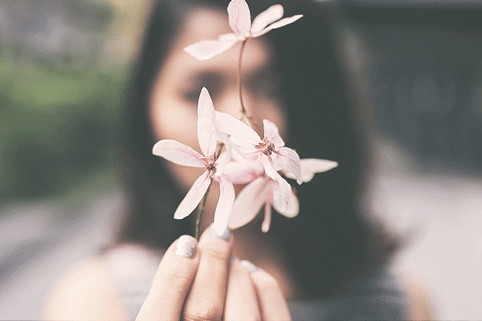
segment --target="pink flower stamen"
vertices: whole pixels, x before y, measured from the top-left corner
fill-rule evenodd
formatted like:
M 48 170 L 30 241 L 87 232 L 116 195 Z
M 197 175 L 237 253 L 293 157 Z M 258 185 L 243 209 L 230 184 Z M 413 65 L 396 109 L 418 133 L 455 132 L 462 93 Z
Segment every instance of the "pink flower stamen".
M 216 173 L 217 169 L 216 168 L 216 156 L 215 154 L 211 155 L 212 156 L 202 158 L 202 160 L 205 165 L 210 177 L 213 177 Z
M 273 143 L 269 142 L 269 138 L 266 136 L 265 136 L 262 141 L 262 142 L 255 146 L 256 148 L 257 149 L 267 156 L 270 156 L 274 151 L 275 153 L 275 147 Z

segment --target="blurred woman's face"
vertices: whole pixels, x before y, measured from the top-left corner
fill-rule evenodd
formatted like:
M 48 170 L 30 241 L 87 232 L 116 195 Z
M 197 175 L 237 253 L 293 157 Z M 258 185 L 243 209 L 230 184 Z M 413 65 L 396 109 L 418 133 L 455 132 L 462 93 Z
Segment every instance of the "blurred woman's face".
M 195 11 L 190 15 L 182 31 L 173 44 L 171 52 L 159 72 L 151 92 L 150 107 L 150 115 L 154 132 L 157 139 L 174 139 L 200 151 L 197 136 L 197 103 L 202 87 L 206 87 L 212 97 L 215 109 L 240 118 L 240 109 L 239 94 L 237 90 L 237 73 L 240 43 L 224 53 L 205 61 L 199 61 L 183 51 L 184 47 L 202 40 L 217 39 L 219 35 L 230 32 L 226 12 L 204 9 L 200 9 Z M 244 52 L 242 63 L 243 99 L 245 107 L 258 126 L 262 128 L 262 119 L 268 119 L 277 124 L 282 134 L 285 130 L 285 123 L 284 114 L 280 104 L 276 99 L 277 84 L 275 74 L 272 68 L 272 61 L 270 49 L 266 43 L 258 39 L 252 39 L 247 42 Z M 182 188 L 187 190 L 198 176 L 202 173 L 204 169 L 184 167 L 167 162 L 171 172 L 181 184 Z

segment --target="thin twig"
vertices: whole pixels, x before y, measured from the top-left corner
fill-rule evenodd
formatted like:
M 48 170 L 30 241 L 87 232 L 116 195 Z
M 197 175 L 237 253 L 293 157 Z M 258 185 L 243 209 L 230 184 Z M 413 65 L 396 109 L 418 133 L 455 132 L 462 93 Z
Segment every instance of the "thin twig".
M 242 60 L 244 49 L 246 44 L 246 40 L 245 40 L 241 42 L 241 46 L 239 55 L 238 66 L 238 71 L 237 84 L 240 102 L 241 111 L 242 115 L 246 117 L 247 115 L 246 109 L 245 109 L 243 101 L 242 92 L 242 85 L 241 72 Z
M 196 240 L 200 241 L 199 240 L 200 236 L 200 229 L 201 221 L 203 214 L 205 206 L 205 203 L 211 186 L 210 184 L 207 190 L 202 199 L 198 208 L 199 209 L 198 214 L 198 216 L 196 220 L 195 235 Z
M 261 133 L 256 123 L 253 118 L 249 115 L 244 105 L 243 97 L 242 92 L 242 59 L 247 40 L 243 40 L 241 44 L 238 63 L 237 86 L 240 102 L 240 111 L 242 115 L 242 120 L 249 126 L 259 133 Z

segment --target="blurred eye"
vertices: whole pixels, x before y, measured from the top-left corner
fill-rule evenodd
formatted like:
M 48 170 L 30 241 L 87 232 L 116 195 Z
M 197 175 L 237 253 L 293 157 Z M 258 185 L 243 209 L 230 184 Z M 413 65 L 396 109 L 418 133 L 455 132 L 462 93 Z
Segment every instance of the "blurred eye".
M 192 78 L 192 83 L 186 84 L 187 86 L 181 93 L 183 99 L 187 102 L 191 102 L 197 104 L 201 90 L 204 86 L 207 88 L 212 99 L 215 100 L 215 98 L 222 88 L 223 83 L 222 76 L 215 72 L 209 71 L 205 71 L 195 74 Z
M 185 101 L 189 102 L 194 103 L 196 104 L 198 101 L 201 89 L 202 88 L 198 88 L 194 89 L 189 89 L 185 91 L 182 93 L 182 97 Z

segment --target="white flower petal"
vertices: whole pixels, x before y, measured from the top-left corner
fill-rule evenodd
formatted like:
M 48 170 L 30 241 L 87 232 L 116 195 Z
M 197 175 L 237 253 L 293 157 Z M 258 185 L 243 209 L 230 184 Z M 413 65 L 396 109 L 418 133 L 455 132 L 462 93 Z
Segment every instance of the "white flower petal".
M 262 175 L 263 175 L 264 171 L 262 164 L 258 162 L 238 161 L 231 161 L 224 167 L 223 174 L 227 175 L 231 181 L 235 184 L 245 184 L 250 182 Z
M 223 34 L 218 37 L 219 42 L 220 41 L 231 42 L 237 42 L 238 40 L 236 34 L 232 33 L 226 33 L 228 34 Z
M 205 194 L 211 182 L 208 170 L 196 180 L 176 210 L 174 214 L 174 219 L 182 219 L 191 214 L 198 205 Z
M 298 154 L 293 150 L 287 147 L 282 147 L 277 149 L 276 153 L 273 154 L 273 161 L 279 163 L 285 169 L 293 174 L 299 185 L 302 183 L 302 179 L 300 165 L 300 159 Z
M 227 150 L 223 150 L 215 162 L 216 174 L 218 176 L 223 175 L 225 174 L 226 166 L 230 164 L 231 162 L 231 158 L 230 154 Z
M 247 147 L 250 146 L 254 146 L 262 141 L 258 134 L 254 130 L 244 123 L 230 115 L 216 111 L 215 110 L 216 127 L 218 131 L 225 133 L 231 136 L 230 139 L 233 143 L 238 145 Z
M 251 26 L 251 31 L 252 33 L 256 33 L 262 31 L 265 27 L 274 22 L 282 18 L 284 10 L 282 6 L 283 5 L 277 4 L 271 6 L 266 10 L 257 15 L 253 21 L 252 25 Z
M 229 227 L 233 229 L 240 227 L 248 223 L 255 218 L 263 205 L 269 197 L 271 191 L 269 188 L 269 179 L 265 177 L 259 177 L 248 185 L 239 193 L 234 202 L 229 222 Z
M 334 168 L 338 166 L 338 162 L 334 161 L 319 159 L 303 159 L 300 161 L 302 178 L 303 182 L 307 182 L 311 180 L 315 173 L 325 172 Z
M 256 33 L 252 33 L 251 37 L 258 37 L 265 34 L 266 33 L 273 29 L 276 29 L 292 23 L 296 21 L 302 17 L 304 15 L 298 14 L 300 15 L 295 15 L 291 17 L 282 19 L 270 25 L 261 31 Z
M 274 144 L 275 148 L 278 148 L 284 146 L 285 144 L 283 140 L 279 134 L 279 130 L 277 126 L 272 122 L 266 119 L 263 120 L 264 131 L 264 135 L 270 140 L 268 141 Z
M 153 147 L 153 154 L 164 158 L 170 161 L 184 166 L 195 167 L 205 167 L 204 163 L 201 159 L 203 156 L 193 149 L 192 148 L 174 140 L 169 139 L 165 139 L 156 143 Z
M 199 98 L 198 105 L 198 114 L 197 131 L 199 144 L 202 151 L 206 157 L 208 157 L 214 154 L 217 142 L 216 130 L 214 124 L 214 108 L 212 100 L 207 89 L 203 87 Z
M 294 192 L 292 190 L 288 198 L 284 198 L 284 201 L 283 198 L 277 193 L 273 193 L 273 200 L 272 204 L 276 211 L 281 214 L 289 218 L 296 217 L 299 212 L 299 204 L 298 199 Z
M 267 176 L 273 180 L 276 181 L 279 175 L 273 165 L 272 158 L 260 153 L 257 153 L 261 155 L 261 158 L 264 169 Z
M 232 0 L 229 4 L 227 8 L 229 20 L 229 24 L 234 33 L 239 36 L 239 35 L 244 36 L 248 34 L 251 28 L 251 20 L 250 11 L 248 5 L 245 0 Z
M 278 174 L 277 173 L 277 177 L 276 181 L 272 183 L 274 187 L 273 196 L 274 202 L 276 202 L 277 209 L 280 213 L 285 211 L 287 207 L 292 192 L 291 185 L 284 179 Z
M 304 182 L 309 182 L 314 176 L 314 174 L 324 172 L 334 168 L 338 166 L 338 162 L 328 160 L 320 159 L 313 159 L 301 159 L 300 164 L 302 180 Z M 287 177 L 293 179 L 297 178 L 290 172 L 283 170 L 283 174 Z
M 234 188 L 232 183 L 227 176 L 221 175 L 214 178 L 219 182 L 220 190 L 220 194 L 219 198 L 215 212 L 213 226 L 214 230 L 217 235 L 223 235 L 228 227 L 228 223 L 235 197 L 235 193 Z
M 195 58 L 199 60 L 206 60 L 211 58 L 226 51 L 233 46 L 236 42 L 236 40 L 227 41 L 213 40 L 205 40 L 190 45 L 184 48 L 186 52 Z

